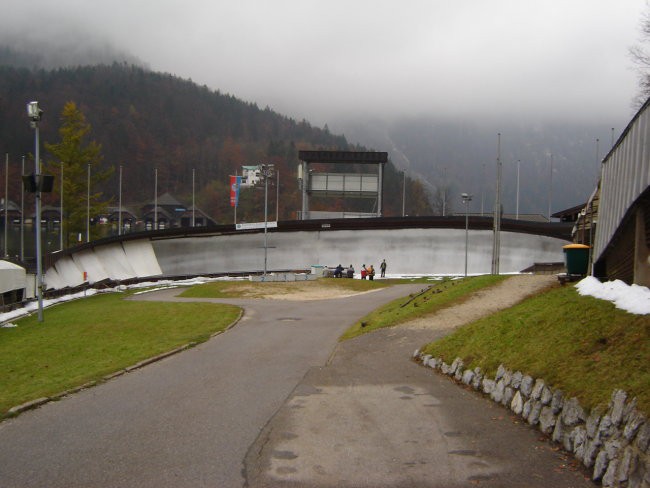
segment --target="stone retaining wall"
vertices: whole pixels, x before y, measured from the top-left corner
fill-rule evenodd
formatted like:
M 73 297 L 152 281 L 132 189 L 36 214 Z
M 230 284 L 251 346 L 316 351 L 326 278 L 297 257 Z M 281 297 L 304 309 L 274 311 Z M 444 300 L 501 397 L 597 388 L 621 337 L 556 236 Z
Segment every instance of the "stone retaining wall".
M 629 400 L 624 390 L 615 390 L 607 407 L 597 408 L 587 413 L 575 398 L 567 398 L 561 390 L 552 388 L 541 379 L 535 379 L 518 371 L 513 372 L 500 365 L 494 378 L 487 377 L 480 368 L 466 369 L 461 358 L 456 358 L 451 365 L 440 359 L 415 351 L 414 359 L 425 366 L 435 369 L 476 390 L 490 396 L 492 400 L 508 408 L 544 433 L 548 435 L 592 471 L 592 479 L 607 487 L 650 488 L 650 421 L 636 409 L 636 399 Z

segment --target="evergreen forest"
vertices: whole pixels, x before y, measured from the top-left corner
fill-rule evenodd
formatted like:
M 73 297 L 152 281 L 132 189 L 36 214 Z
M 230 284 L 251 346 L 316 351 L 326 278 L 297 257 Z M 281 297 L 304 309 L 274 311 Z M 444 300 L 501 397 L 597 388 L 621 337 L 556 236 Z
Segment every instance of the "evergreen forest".
M 301 207 L 301 196 L 297 179 L 298 151 L 303 149 L 344 150 L 386 150 L 382 148 L 365 148 L 349 143 L 344 136 L 330 133 L 327 126 L 318 129 L 305 120 L 297 121 L 273 111 L 170 74 L 160 73 L 125 63 L 108 65 L 82 66 L 49 70 L 0 66 L 0 152 L 9 156 L 9 200 L 18 201 L 20 196 L 21 157 L 26 156 L 27 168 L 33 168 L 34 135 L 25 112 L 26 102 L 37 100 L 44 113 L 40 126 L 41 156 L 45 167 L 53 167 L 55 157 L 44 148 L 57 144 L 64 106 L 69 102 L 75 103 L 91 127 L 86 142 L 100 145 L 101 156 L 98 170 L 110 174 L 93 192 L 100 191 L 107 204 L 117 205 L 120 168 L 123 176 L 121 192 L 123 205 L 137 208 L 153 201 L 155 194 L 169 193 L 189 207 L 194 196 L 197 207 L 218 223 L 233 223 L 233 210 L 230 206 L 229 175 L 241 174 L 241 165 L 273 164 L 279 173 L 279 191 L 273 186 L 271 195 L 279 195 L 279 220 L 295 219 Z M 404 181 L 407 215 L 426 215 L 432 213 L 427 191 L 419 181 L 405 177 L 390 162 L 385 167 L 383 210 L 385 216 L 401 215 Z M 248 189 L 241 192 L 237 220 L 253 222 L 263 220 L 263 191 Z M 350 211 L 373 211 L 373 202 L 362 200 L 323 199 L 312 201 L 311 210 Z M 55 206 L 59 196 L 55 192 L 45 197 L 44 203 Z M 345 170 L 360 173 L 364 168 L 352 167 Z M 0 169 L 4 182 L 4 164 Z M 157 191 L 153 187 L 156 173 Z

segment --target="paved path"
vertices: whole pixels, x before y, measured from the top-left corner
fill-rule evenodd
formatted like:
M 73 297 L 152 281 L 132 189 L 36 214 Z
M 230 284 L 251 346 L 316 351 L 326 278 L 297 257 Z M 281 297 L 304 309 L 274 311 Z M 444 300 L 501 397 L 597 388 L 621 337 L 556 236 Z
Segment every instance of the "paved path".
M 569 463 L 534 431 L 510 416 L 506 410 L 409 360 L 415 348 L 448 331 L 413 328 L 385 329 L 336 345 L 336 339 L 354 320 L 392 298 L 408 294 L 413 288 L 394 288 L 343 299 L 303 302 L 259 300 L 222 300 L 245 306 L 245 318 L 233 329 L 197 347 L 114 380 L 0 424 L 0 487 L 9 487 L 323 487 L 567 487 L 594 486 L 566 467 Z M 144 295 L 148 300 L 174 299 L 175 289 Z
M 246 311 L 242 321 L 228 332 L 194 348 L 108 382 L 0 423 L 0 487 L 66 487 L 212 487 L 227 488 L 244 486 L 243 459 L 262 429 L 309 370 L 325 364 L 340 334 L 357 319 L 386 301 L 409 293 L 414 287 L 394 287 L 353 297 L 323 301 L 215 300 L 243 305 Z M 167 290 L 140 296 L 148 300 L 172 300 L 178 290 Z
M 312 369 L 269 424 L 249 452 L 246 463 L 249 488 L 331 487 L 348 488 L 394 487 L 409 488 L 421 487 L 452 488 L 456 487 L 543 488 L 594 487 L 580 472 L 575 471 L 562 453 L 554 450 L 538 431 L 524 424 L 504 408 L 434 372 L 409 360 L 414 350 L 445 332 L 395 328 L 380 330 L 340 344 L 328 367 Z

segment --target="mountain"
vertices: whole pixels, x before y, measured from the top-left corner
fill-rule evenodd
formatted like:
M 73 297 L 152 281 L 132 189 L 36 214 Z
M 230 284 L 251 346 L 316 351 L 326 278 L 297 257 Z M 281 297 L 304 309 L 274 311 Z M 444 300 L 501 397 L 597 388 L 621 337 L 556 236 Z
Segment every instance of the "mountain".
M 600 122 L 561 121 L 524 123 L 515 121 L 456 120 L 429 116 L 414 116 L 386 121 L 376 120 L 371 123 L 357 123 L 348 120 L 334 121 L 330 124 L 345 133 L 348 138 L 388 151 L 397 167 L 407 171 L 408 175 L 421 179 L 434 197 L 443 189 L 452 196 L 446 206 L 454 211 L 463 211 L 460 194 L 466 192 L 474 195 L 469 212 L 491 212 L 494 200 L 497 169 L 498 141 L 500 132 L 500 160 L 502 164 L 502 201 L 504 212 L 515 214 L 517 205 L 517 161 L 519 161 L 519 213 L 548 215 L 550 197 L 551 213 L 583 203 L 588 199 L 598 180 L 601 160 L 610 149 L 614 135 L 610 125 Z M 619 126 L 616 138 L 624 128 Z
M 232 210 L 229 206 L 229 175 L 241 173 L 241 165 L 274 163 L 280 174 L 280 219 L 294 218 L 302 205 L 296 174 L 298 149 L 364 150 L 359 146 L 350 145 L 344 136 L 332 134 L 327 128 L 312 127 L 306 120 L 296 121 L 275 112 L 169 74 L 153 72 L 145 68 L 124 63 L 115 63 L 108 65 L 80 66 L 50 70 L 0 65 L 0 151 L 10 155 L 10 174 L 17 178 L 19 157 L 33 150 L 33 137 L 25 112 L 26 101 L 37 100 L 45 112 L 40 127 L 41 141 L 54 142 L 59 141 L 60 112 L 67 101 L 75 101 L 93 128 L 89 138 L 102 144 L 103 166 L 123 167 L 122 199 L 128 203 L 144 203 L 154 199 L 154 172 L 157 172 L 158 194 L 168 192 L 187 203 L 191 204 L 192 180 L 194 174 L 197 206 L 217 221 L 232 222 Z M 402 176 L 390 162 L 385 170 L 384 209 L 386 215 L 401 215 Z M 429 214 L 431 210 L 424 188 L 418 181 L 406 178 L 409 214 Z M 263 192 L 248 191 L 243 193 L 237 219 L 252 221 L 261 219 Z M 327 204 L 343 210 L 371 211 L 368 201 L 343 202 L 339 200 Z M 116 202 L 119 184 L 117 171 L 100 189 Z M 19 187 L 13 184 L 10 199 L 19 199 Z M 325 204 L 315 201 L 313 210 Z

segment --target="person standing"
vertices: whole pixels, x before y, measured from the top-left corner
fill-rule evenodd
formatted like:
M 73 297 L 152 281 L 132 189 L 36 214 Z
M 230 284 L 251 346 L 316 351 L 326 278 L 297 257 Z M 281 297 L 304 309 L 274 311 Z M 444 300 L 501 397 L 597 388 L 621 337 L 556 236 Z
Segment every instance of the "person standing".
M 379 275 L 383 278 L 385 277 L 386 267 L 387 269 L 387 264 L 385 259 L 383 259 L 382 263 L 380 264 L 380 268 L 381 274 Z
M 369 280 L 374 280 L 375 272 L 373 265 L 370 265 L 368 269 L 367 270 L 367 275 Z
M 367 274 L 367 270 L 365 266 L 365 264 L 363 264 L 360 271 L 361 275 L 361 279 L 364 280 L 366 279 Z

